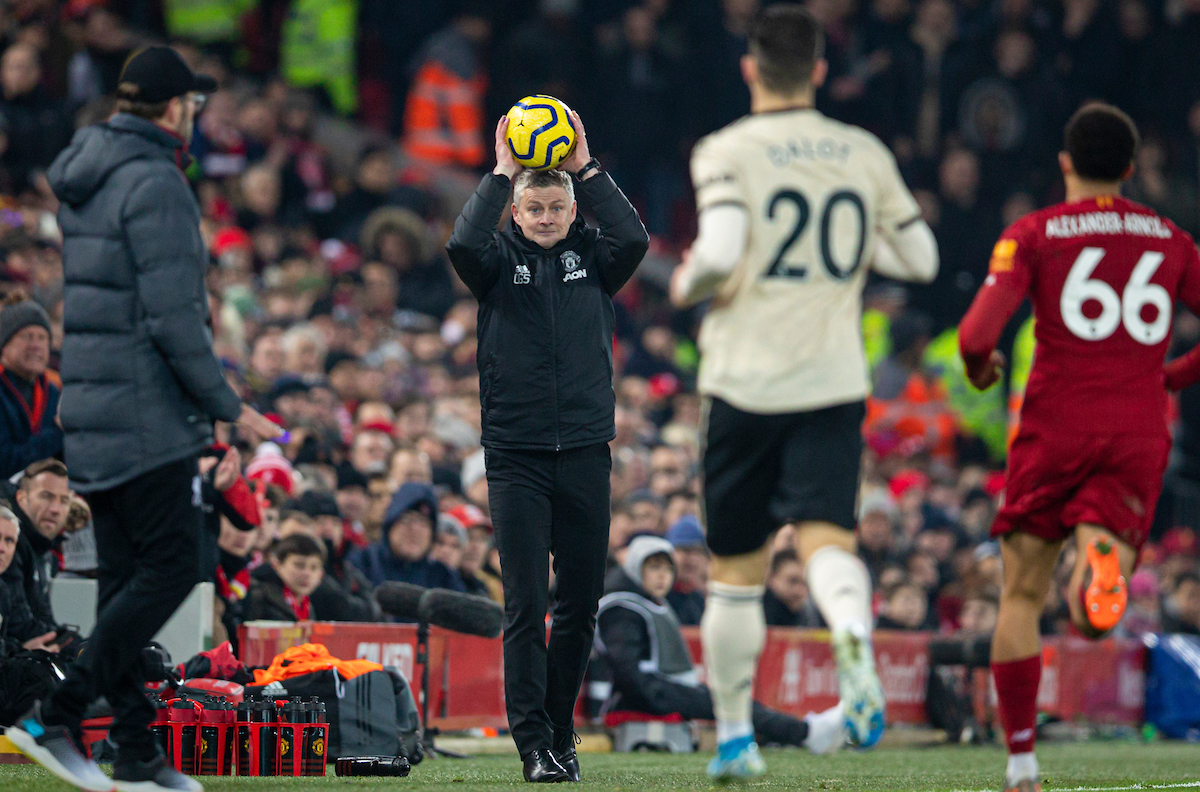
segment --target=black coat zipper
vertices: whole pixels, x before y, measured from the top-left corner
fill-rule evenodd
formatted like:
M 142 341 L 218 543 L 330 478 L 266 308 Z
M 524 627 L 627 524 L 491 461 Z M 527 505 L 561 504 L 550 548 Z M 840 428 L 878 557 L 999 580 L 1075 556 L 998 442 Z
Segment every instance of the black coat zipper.
M 554 291 L 556 287 L 557 270 L 554 264 L 554 256 L 547 256 L 547 290 L 551 328 L 552 360 L 552 392 L 553 414 L 555 433 L 555 451 L 561 451 L 559 427 L 559 416 L 557 396 L 558 368 L 557 363 L 557 342 L 556 319 L 554 303 Z

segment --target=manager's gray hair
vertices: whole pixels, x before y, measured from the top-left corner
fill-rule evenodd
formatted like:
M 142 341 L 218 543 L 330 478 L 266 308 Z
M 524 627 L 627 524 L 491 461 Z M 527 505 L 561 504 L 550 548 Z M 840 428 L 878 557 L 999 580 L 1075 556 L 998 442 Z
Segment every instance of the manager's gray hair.
M 0 520 L 12 522 L 19 532 L 20 530 L 20 521 L 12 510 L 6 506 L 0 505 Z
M 566 191 L 570 200 L 575 201 L 573 181 L 570 175 L 563 171 L 555 169 L 540 171 L 526 169 L 517 175 L 513 183 L 513 203 L 519 206 L 522 193 L 527 188 L 561 187 Z

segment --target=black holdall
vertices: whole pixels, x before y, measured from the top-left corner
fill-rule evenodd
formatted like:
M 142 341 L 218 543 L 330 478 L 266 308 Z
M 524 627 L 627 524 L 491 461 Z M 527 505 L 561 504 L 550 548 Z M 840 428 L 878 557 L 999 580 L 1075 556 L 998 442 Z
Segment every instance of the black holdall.
M 327 756 L 404 756 L 413 764 L 419 763 L 423 757 L 419 742 L 420 723 L 415 699 L 407 681 L 398 670 L 390 668 L 381 671 L 372 671 L 346 680 L 334 668 L 293 677 L 267 686 L 248 686 L 245 695 L 259 695 L 274 699 L 296 697 L 307 700 L 314 697 L 325 704 L 328 724 Z

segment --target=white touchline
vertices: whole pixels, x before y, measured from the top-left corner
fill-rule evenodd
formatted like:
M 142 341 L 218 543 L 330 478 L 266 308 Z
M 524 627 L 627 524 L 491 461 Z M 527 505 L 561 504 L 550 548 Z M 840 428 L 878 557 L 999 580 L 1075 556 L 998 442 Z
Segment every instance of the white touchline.
M 1136 790 L 1159 790 L 1189 788 L 1200 788 L 1200 781 L 1169 784 L 1137 784 L 1130 786 L 1078 787 L 1068 788 L 1045 787 L 1045 792 L 1126 792 Z M 994 792 L 994 790 L 957 790 L 954 792 Z

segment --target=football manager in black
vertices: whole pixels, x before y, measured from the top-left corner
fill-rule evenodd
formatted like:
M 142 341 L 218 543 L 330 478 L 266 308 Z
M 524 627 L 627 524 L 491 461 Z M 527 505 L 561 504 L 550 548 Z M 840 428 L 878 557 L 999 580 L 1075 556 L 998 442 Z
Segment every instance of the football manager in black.
M 200 212 L 183 171 L 195 116 L 216 81 L 193 73 L 176 52 L 166 47 L 148 47 L 128 59 L 118 81 L 117 113 L 105 122 L 82 129 L 49 168 L 48 179 L 59 200 L 65 277 L 61 415 L 65 454 L 74 488 L 85 495 L 92 510 L 99 565 L 98 619 L 83 652 L 49 700 L 37 704 L 6 733 L 21 750 L 72 785 L 99 792 L 116 789 L 200 791 L 200 784 L 167 766 L 149 726 L 156 712 L 144 694 L 143 649 L 200 580 L 200 541 L 205 525 L 198 468 L 199 452 L 212 442 L 213 419 L 241 423 L 266 436 L 277 437 L 279 429 L 241 401 L 227 383 L 212 349 L 204 277 L 208 258 L 199 231 Z M 85 708 L 100 695 L 107 698 L 115 716 L 109 733 L 118 746 L 111 779 L 75 749 Z
M 446 248 L 454 267 L 479 302 L 477 357 L 489 501 L 501 561 L 506 611 L 503 644 L 508 722 L 529 781 L 554 782 L 580 778 L 574 746 L 573 710 L 593 642 L 597 605 L 603 590 L 610 515 L 610 441 L 615 437 L 612 344 L 614 313 L 611 298 L 632 275 L 648 249 L 648 235 L 632 205 L 590 155 L 580 118 L 570 113 L 577 137 L 576 150 L 554 171 L 521 170 L 506 144 L 507 117 L 496 126 L 496 165 L 465 206 Z M 556 582 L 550 638 L 547 648 L 544 621 L 548 602 L 549 554 L 553 554 Z M 577 213 L 576 192 L 581 205 L 595 216 L 600 228 L 589 227 Z M 502 232 L 496 229 L 512 190 L 512 220 Z

